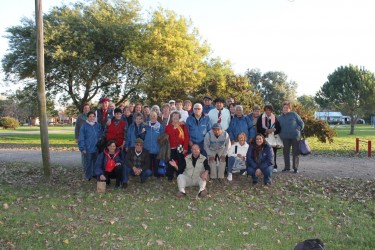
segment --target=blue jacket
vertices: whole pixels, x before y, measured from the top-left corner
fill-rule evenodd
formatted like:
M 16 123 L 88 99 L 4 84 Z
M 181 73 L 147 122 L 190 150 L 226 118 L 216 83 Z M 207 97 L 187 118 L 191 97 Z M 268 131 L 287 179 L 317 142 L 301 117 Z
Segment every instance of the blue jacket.
M 103 131 L 101 126 L 99 123 L 95 122 L 96 123 L 92 126 L 86 122 L 82 125 L 82 126 L 79 133 L 78 144 L 79 149 L 81 152 L 85 150 L 88 153 L 96 153 L 98 150 L 96 146 L 98 142 L 102 136 Z
M 105 168 L 108 160 L 108 156 L 103 153 L 105 152 L 103 152 L 99 154 L 95 164 L 95 176 L 96 174 L 98 181 L 100 177 L 100 175 L 104 175 Z M 121 163 L 121 164 L 124 168 L 124 161 L 123 161 L 121 156 L 121 152 L 119 152 L 117 156 L 114 159 L 116 163 Z M 126 171 L 123 171 L 123 176 L 125 172 Z M 105 150 L 108 152 L 108 151 L 106 148 Z M 116 152 L 118 152 L 117 150 Z
M 256 124 L 253 124 L 254 126 L 253 125 L 251 129 L 250 127 L 248 140 L 252 139 L 250 138 L 255 138 L 255 137 L 258 132 L 257 133 L 257 128 Z M 247 118 L 247 120 L 248 118 L 250 122 L 253 123 L 252 120 L 253 122 L 253 115 L 252 113 L 248 115 Z
M 149 122 L 146 128 L 146 133 L 144 143 L 144 148 L 147 149 L 150 154 L 158 154 L 160 150 L 160 146 L 157 141 L 158 141 L 159 136 L 164 133 L 164 127 L 158 122 L 156 123 L 160 125 L 158 126 L 151 126 Z
M 141 123 L 138 127 L 134 121 L 128 128 L 126 141 L 125 146 L 125 148 L 135 147 L 135 140 L 138 138 L 142 138 L 140 139 L 145 140 L 145 133 L 142 133 L 142 129 L 147 127 L 146 126 L 145 123 Z M 137 127 L 137 130 L 136 128 Z
M 280 124 L 281 130 L 279 134 L 282 139 L 296 139 L 300 137 L 300 132 L 304 127 L 304 123 L 299 115 L 295 112 L 288 112 L 290 113 L 279 115 L 278 120 Z
M 186 125 L 188 129 L 190 140 L 195 144 L 199 144 L 203 142 L 206 134 L 207 133 L 211 130 L 211 125 L 210 120 L 208 116 L 204 116 L 204 114 L 203 113 L 198 122 L 197 118 L 196 120 L 194 113 L 193 113 L 187 118 L 186 122 Z
M 261 154 L 261 158 L 259 163 L 256 162 L 253 158 L 254 149 L 254 145 L 255 144 L 251 143 L 246 156 L 246 162 L 247 168 L 253 168 L 254 170 L 258 169 L 258 168 L 262 170 L 262 171 L 266 169 L 270 166 L 274 165 L 273 160 L 274 156 L 272 148 L 268 143 L 263 144 Z
M 203 105 L 203 113 L 202 111 L 203 115 L 204 115 L 208 114 L 210 110 L 215 108 L 215 106 L 211 104 L 208 106 Z
M 237 141 L 237 137 L 239 133 L 243 132 L 247 135 L 248 141 L 255 136 L 255 131 L 254 126 L 251 119 L 249 119 L 249 117 L 243 115 L 240 119 L 236 116 L 233 117 L 230 123 L 229 127 L 227 131 L 230 137 L 231 142 L 232 141 Z

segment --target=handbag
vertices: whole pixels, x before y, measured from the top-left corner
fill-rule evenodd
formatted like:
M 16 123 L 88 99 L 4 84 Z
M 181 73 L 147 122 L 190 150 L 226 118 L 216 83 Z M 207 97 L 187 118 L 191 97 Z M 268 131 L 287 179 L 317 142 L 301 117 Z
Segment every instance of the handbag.
M 305 140 L 305 136 L 302 130 L 301 132 L 302 138 L 300 139 L 299 144 L 299 148 L 300 154 L 306 156 L 304 155 L 308 155 L 311 154 L 311 150 L 309 145 L 306 139 Z
M 106 182 L 104 181 L 97 181 L 97 192 L 100 193 L 105 193 L 106 189 Z
M 270 133 L 272 134 L 268 134 L 267 138 L 265 138 L 268 143 L 271 147 L 281 148 L 283 147 L 283 143 L 279 135 L 274 135 L 274 133 Z

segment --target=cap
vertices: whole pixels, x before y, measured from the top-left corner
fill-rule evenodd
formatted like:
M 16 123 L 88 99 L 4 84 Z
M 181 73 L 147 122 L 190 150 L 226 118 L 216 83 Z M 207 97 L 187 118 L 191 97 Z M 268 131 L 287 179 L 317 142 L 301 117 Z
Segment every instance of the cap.
M 213 123 L 212 129 L 221 129 L 221 125 L 219 123 L 215 123 L 214 125 Z
M 170 100 L 169 103 L 175 103 L 175 100 Z
M 137 138 L 135 141 L 135 143 L 139 143 L 144 144 L 144 142 L 141 138 Z
M 225 103 L 225 100 L 223 98 L 219 97 L 215 99 L 214 102 L 217 103 L 218 102 Z
M 212 98 L 210 96 L 206 96 L 202 99 L 208 99 L 212 101 Z

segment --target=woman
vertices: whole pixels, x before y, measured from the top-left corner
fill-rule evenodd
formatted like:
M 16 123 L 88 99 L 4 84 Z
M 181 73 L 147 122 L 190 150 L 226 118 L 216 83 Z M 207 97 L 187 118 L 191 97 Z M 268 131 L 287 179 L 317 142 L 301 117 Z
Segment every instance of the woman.
M 228 181 L 232 181 L 232 176 L 233 168 L 237 168 L 235 169 L 238 170 L 246 169 L 246 156 L 249 146 L 247 142 L 246 143 L 247 138 L 246 134 L 244 132 L 240 132 L 242 133 L 239 133 L 237 138 L 237 142 L 234 143 L 229 150 L 228 155 L 228 175 L 227 177 Z
M 159 160 L 157 159 L 156 158 L 160 150 L 160 147 L 158 143 L 158 138 L 159 140 L 160 135 L 164 133 L 164 128 L 157 120 L 158 117 L 156 112 L 152 111 L 150 114 L 150 120 L 147 124 L 146 129 L 146 134 L 144 142 L 144 148 L 147 149 L 150 155 L 151 168 L 153 171 L 154 176 L 159 177 L 158 172 Z
M 144 120 L 145 122 L 149 122 L 150 120 L 150 114 L 151 110 L 149 106 L 148 105 L 144 105 L 146 106 L 143 106 L 143 110 Z
M 171 123 L 170 115 L 171 109 L 170 105 L 167 103 L 162 105 L 162 113 L 160 117 L 158 119 L 159 122 L 165 127 L 169 124 Z
M 114 111 L 114 117 L 111 121 L 110 125 L 106 127 L 104 133 L 107 141 L 115 140 L 116 144 L 116 146 L 120 148 L 120 150 L 123 150 L 125 145 L 127 125 L 125 121 L 121 119 L 122 115 L 122 112 L 120 108 L 116 108 Z
M 87 121 L 81 126 L 79 134 L 78 145 L 79 149 L 84 157 L 84 175 L 86 180 L 90 181 L 93 176 L 95 175 L 94 172 L 95 163 L 98 155 L 98 151 L 97 144 L 102 135 L 102 130 L 101 125 L 97 122 L 95 122 L 96 118 L 95 113 L 90 110 L 87 114 Z
M 271 178 L 273 166 L 273 152 L 271 147 L 266 141 L 262 134 L 257 134 L 254 141 L 251 143 L 246 156 L 247 173 L 252 176 L 254 186 L 258 183 L 258 178 L 263 172 L 264 178 L 264 185 L 271 185 Z
M 158 117 L 161 115 L 160 107 L 158 105 L 154 105 L 151 107 L 151 111 L 152 111 L 156 112 Z
M 256 125 L 258 133 L 259 133 L 263 134 L 266 139 L 270 134 L 275 134 L 273 135 L 279 134 L 281 129 L 279 121 L 273 113 L 273 105 L 269 104 L 264 106 L 264 112 L 258 120 Z M 277 172 L 277 161 L 276 163 L 277 149 L 279 149 L 275 146 L 271 148 L 273 148 L 274 156 L 274 165 L 273 172 Z
M 115 190 L 121 188 L 124 179 L 124 175 L 123 171 L 124 163 L 120 156 L 120 149 L 116 148 L 116 140 L 112 140 L 107 143 L 106 149 L 98 156 L 96 163 L 96 169 L 95 171 L 98 181 L 106 181 L 107 185 L 110 185 L 110 179 L 116 178 Z
M 134 107 L 134 112 L 132 113 L 138 113 L 136 112 L 141 113 L 143 114 L 143 107 L 141 103 L 136 103 Z
M 122 120 L 124 120 L 127 124 L 128 126 L 133 123 L 133 115 L 131 111 L 130 106 L 125 106 L 123 111 Z
M 137 138 L 141 138 L 143 140 L 145 139 L 146 125 L 143 121 L 143 115 L 140 113 L 138 112 L 133 115 L 134 117 L 134 121 L 128 128 L 127 132 L 127 136 L 125 146 L 125 151 L 128 151 L 129 148 L 135 146 L 135 141 Z
M 172 165 L 168 164 L 166 175 L 171 182 L 174 176 L 174 172 L 177 171 L 177 175 L 177 176 L 182 173 L 182 169 L 180 169 L 180 165 L 181 165 L 184 159 L 184 154 L 188 153 L 188 144 L 190 139 L 189 136 L 187 126 L 181 125 L 179 121 L 182 115 L 177 111 L 171 112 L 171 117 L 172 123 L 166 126 L 165 132 L 169 137 L 170 147 L 171 149 L 170 158 L 172 161 L 176 161 L 179 168 L 178 170 L 175 169 Z
M 301 131 L 304 127 L 304 123 L 301 118 L 296 112 L 292 112 L 291 104 L 288 100 L 283 103 L 283 113 L 277 118 L 280 124 L 281 130 L 279 134 L 282 140 L 284 145 L 283 149 L 283 153 L 285 165 L 285 167 L 281 172 L 286 172 L 290 171 L 290 149 L 292 146 L 293 157 L 293 161 L 292 165 L 294 173 L 298 173 L 299 161 L 299 140 Z

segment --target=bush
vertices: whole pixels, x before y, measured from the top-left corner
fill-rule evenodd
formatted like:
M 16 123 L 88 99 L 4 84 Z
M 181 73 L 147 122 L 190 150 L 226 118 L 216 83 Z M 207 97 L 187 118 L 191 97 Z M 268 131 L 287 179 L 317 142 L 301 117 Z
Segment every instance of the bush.
M 3 117 L 0 119 L 0 123 L 4 130 L 5 129 L 11 128 L 15 129 L 18 128 L 19 124 L 18 120 L 11 117 Z

